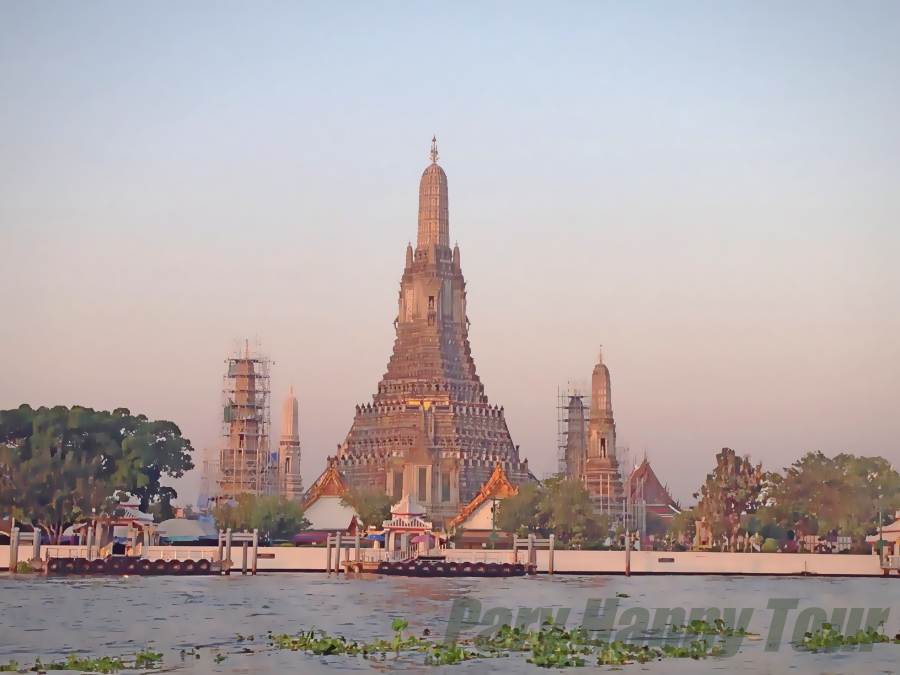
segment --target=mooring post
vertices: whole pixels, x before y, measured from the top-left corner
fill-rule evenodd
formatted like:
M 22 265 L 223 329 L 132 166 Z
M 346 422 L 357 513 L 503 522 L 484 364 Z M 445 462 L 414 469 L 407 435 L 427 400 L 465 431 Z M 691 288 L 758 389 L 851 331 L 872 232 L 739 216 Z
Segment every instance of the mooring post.
M 625 536 L 625 576 L 628 577 L 630 576 L 631 566 L 631 534 L 629 529 L 626 529 Z
M 224 532 L 220 528 L 218 537 L 217 554 L 217 559 L 221 565 L 223 559 L 224 534 Z
M 548 573 L 553 576 L 554 570 L 554 553 L 555 535 L 550 533 L 549 538 L 549 562 Z
M 10 532 L 9 557 L 9 570 L 12 574 L 16 572 L 18 561 L 19 530 L 18 527 L 13 527 Z
M 92 525 L 88 525 L 87 529 L 86 538 L 86 549 L 87 547 L 86 556 L 87 560 L 93 560 L 92 551 L 94 539 L 94 530 Z
M 253 531 L 253 547 L 252 570 L 252 575 L 257 575 L 257 567 L 259 539 L 258 529 L 256 527 Z
M 360 534 L 358 530 L 355 535 L 355 561 L 357 564 L 360 563 L 361 555 L 361 543 Z
M 534 535 L 533 533 L 528 535 L 528 562 L 529 566 L 535 565 Z
M 241 574 L 246 576 L 248 569 L 248 546 L 249 542 L 245 540 L 242 543 L 242 555 Z
M 227 528 L 225 534 L 225 561 L 223 561 L 223 570 L 225 574 L 230 574 L 232 546 L 232 533 L 231 528 Z
M 326 572 L 329 576 L 331 573 L 331 555 L 332 539 L 332 535 L 328 534 L 326 538 Z
M 41 530 L 35 525 L 33 536 L 33 555 L 32 560 L 39 561 L 41 557 Z
M 631 523 L 633 516 L 633 509 L 631 485 L 631 478 L 626 479 L 625 490 L 625 516 L 624 520 L 625 530 L 625 576 L 629 578 L 630 574 L 631 559 L 630 555 L 631 549 Z
M 341 571 L 341 558 L 342 536 L 340 531 L 336 533 L 336 539 L 335 546 L 336 550 L 335 563 L 335 572 L 339 575 Z

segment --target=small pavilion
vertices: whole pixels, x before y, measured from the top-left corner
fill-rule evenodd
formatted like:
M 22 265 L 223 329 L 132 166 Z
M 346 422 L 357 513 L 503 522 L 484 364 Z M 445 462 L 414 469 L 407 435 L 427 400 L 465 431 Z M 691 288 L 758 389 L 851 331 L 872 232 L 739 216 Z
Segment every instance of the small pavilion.
M 386 549 L 390 551 L 407 548 L 413 543 L 418 544 L 421 553 L 426 553 L 431 547 L 432 542 L 436 541 L 436 537 L 432 532 L 433 526 L 432 522 L 425 519 L 426 510 L 407 494 L 403 496 L 399 502 L 391 507 L 391 519 L 383 521 L 383 532 Z
M 881 531 L 875 534 L 866 537 L 866 542 L 872 546 L 872 553 L 877 554 L 879 549 L 878 542 L 883 539 L 885 554 L 890 555 L 893 549 L 892 555 L 896 556 L 900 555 L 900 511 L 896 511 L 894 522 L 889 525 L 885 525 Z

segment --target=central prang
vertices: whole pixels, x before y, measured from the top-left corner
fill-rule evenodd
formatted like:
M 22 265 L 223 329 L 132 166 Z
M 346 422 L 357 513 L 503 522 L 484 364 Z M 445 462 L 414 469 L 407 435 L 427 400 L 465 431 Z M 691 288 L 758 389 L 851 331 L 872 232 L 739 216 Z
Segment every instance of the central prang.
M 502 408 L 490 404 L 477 374 L 468 338 L 465 282 L 461 269 L 459 246 L 450 249 L 447 177 L 437 161 L 437 145 L 433 140 L 430 163 L 420 179 L 417 247 L 407 246 L 405 268 L 401 278 L 394 349 L 371 403 L 357 405 L 353 424 L 337 455 L 328 459 L 349 488 L 378 488 L 397 500 L 407 495 L 423 506 L 437 526 L 454 517 L 478 492 L 499 465 L 515 484 L 532 479 L 526 461 L 520 460 L 517 446 L 513 445 Z

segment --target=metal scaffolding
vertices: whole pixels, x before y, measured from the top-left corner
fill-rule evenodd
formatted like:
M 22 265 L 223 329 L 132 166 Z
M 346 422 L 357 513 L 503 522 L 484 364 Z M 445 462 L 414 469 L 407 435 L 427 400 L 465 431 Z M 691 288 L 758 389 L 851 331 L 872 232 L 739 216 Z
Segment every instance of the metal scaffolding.
M 218 486 L 220 499 L 232 499 L 241 493 L 267 494 L 272 492 L 277 466 L 273 461 L 270 446 L 270 371 L 271 361 L 257 350 L 251 354 L 249 343 L 245 341 L 244 349 L 226 360 L 226 372 L 223 379 L 223 445 L 220 453 Z
M 571 454 L 575 447 L 584 444 L 583 449 L 586 453 L 587 431 L 590 420 L 591 399 L 588 387 L 574 385 L 570 382 L 563 387 L 557 386 L 557 424 L 558 472 L 571 478 L 580 478 L 578 467 L 570 466 Z M 581 415 L 576 419 L 572 414 L 577 408 L 583 413 L 583 425 Z M 580 432 L 580 438 L 576 437 Z
M 582 463 L 587 453 L 588 434 L 591 406 L 590 387 L 569 382 L 564 386 L 557 386 L 557 450 L 558 472 L 571 479 L 585 480 Z M 596 500 L 595 506 L 597 513 L 609 515 L 613 523 L 628 524 L 634 529 L 643 532 L 646 527 L 646 506 L 643 499 L 643 485 L 637 487 L 636 499 L 631 503 L 624 497 L 620 500 L 612 500 L 607 496 L 602 496 Z M 620 446 L 616 444 L 615 453 L 619 461 L 619 472 L 626 494 L 629 488 L 628 479 L 633 468 L 629 446 Z

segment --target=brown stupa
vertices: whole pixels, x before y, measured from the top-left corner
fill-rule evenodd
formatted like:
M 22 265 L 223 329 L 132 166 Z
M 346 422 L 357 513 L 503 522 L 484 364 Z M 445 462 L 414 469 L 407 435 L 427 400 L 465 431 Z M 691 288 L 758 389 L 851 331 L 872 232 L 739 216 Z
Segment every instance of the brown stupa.
M 521 461 L 508 429 L 502 408 L 490 404 L 476 370 L 469 345 L 465 282 L 461 270 L 459 247 L 450 248 L 447 177 L 438 163 L 436 140 L 432 139 L 431 164 L 424 170 L 419 189 L 418 236 L 415 249 L 408 245 L 401 284 L 393 354 L 371 403 L 357 406 L 353 424 L 336 457 L 329 458 L 329 465 L 336 467 L 350 489 L 365 487 L 384 490 L 396 500 L 408 494 L 425 508 L 437 525 L 451 518 L 475 496 L 499 463 L 514 484 L 532 479 L 526 461 Z
M 616 454 L 616 432 L 612 406 L 611 384 L 610 373 L 600 353 L 592 375 L 592 394 L 590 420 L 588 427 L 587 454 L 582 470 L 584 482 L 591 499 L 598 511 L 610 514 L 623 513 L 625 508 L 624 490 Z

